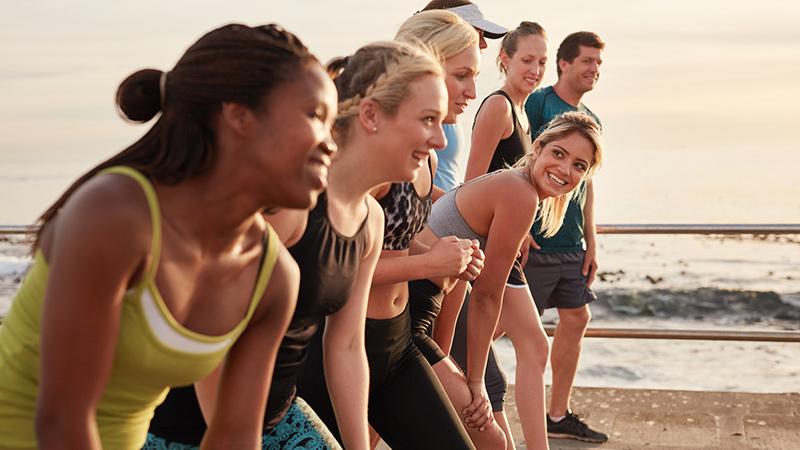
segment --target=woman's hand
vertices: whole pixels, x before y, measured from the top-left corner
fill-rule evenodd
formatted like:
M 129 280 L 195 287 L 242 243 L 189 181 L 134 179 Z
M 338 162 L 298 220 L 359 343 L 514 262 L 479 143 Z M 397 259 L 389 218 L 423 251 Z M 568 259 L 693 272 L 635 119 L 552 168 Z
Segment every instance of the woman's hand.
M 485 430 L 487 425 L 491 423 L 493 419 L 491 406 L 485 386 L 485 383 L 483 379 L 473 382 L 468 382 L 468 386 L 472 395 L 472 403 L 462 410 L 462 414 L 466 425 L 471 428 L 478 428 L 480 432 Z
M 518 254 L 522 267 L 526 266 L 529 255 L 529 249 L 532 248 L 536 250 L 540 250 L 541 248 L 530 233 L 527 233 L 523 241 Z
M 587 286 L 591 286 L 595 278 L 598 266 L 596 259 L 596 250 L 593 246 L 589 246 L 586 251 L 582 268 L 582 275 L 585 277 Z
M 472 256 L 474 251 L 472 241 L 465 239 L 460 239 L 454 236 L 447 236 L 438 240 L 424 255 L 429 267 L 428 278 L 457 277 L 465 271 L 472 260 Z
M 485 255 L 482 250 L 478 241 L 476 240 L 472 240 L 472 252 L 471 259 L 466 270 L 459 275 L 459 279 L 467 281 L 474 281 L 480 274 L 484 266 Z

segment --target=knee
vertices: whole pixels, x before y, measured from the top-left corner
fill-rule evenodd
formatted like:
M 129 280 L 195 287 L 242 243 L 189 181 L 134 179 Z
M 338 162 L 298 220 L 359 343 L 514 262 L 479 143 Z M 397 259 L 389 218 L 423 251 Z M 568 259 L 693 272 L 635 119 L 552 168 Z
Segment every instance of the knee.
M 543 331 L 535 333 L 528 337 L 522 348 L 516 352 L 518 361 L 525 361 L 527 362 L 537 369 L 544 370 L 549 358 L 550 346 L 549 342 L 545 333 Z
M 534 362 L 537 368 L 541 368 L 542 372 L 544 371 L 550 356 L 550 345 L 547 337 L 545 333 L 542 333 L 535 336 L 536 343 L 534 347 L 536 349 Z
M 559 327 L 564 327 L 569 330 L 578 331 L 582 333 L 587 328 L 591 318 L 591 313 L 588 305 L 584 305 L 583 307 L 574 309 L 565 309 L 559 310 Z
M 491 432 L 486 446 L 481 445 L 480 448 L 486 448 L 498 450 L 502 450 L 506 449 L 507 445 L 505 432 L 497 424 L 491 428 Z

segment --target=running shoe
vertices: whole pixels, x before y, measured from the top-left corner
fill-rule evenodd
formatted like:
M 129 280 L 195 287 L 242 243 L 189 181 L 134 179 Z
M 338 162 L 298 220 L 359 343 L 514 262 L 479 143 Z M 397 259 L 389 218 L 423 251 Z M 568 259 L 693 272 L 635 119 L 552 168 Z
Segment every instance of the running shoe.
M 551 420 L 549 414 L 546 416 L 548 438 L 571 439 L 594 443 L 602 443 L 608 441 L 608 436 L 604 433 L 593 430 L 575 414 L 568 410 L 565 417 L 557 423 Z

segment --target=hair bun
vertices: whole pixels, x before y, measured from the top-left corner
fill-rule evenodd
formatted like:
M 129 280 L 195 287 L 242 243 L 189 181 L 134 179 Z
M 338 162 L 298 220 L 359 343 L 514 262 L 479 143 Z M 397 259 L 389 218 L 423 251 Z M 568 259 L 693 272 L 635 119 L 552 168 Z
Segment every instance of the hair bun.
M 159 84 L 163 71 L 155 69 L 142 69 L 131 74 L 120 84 L 116 96 L 116 102 L 118 110 L 123 118 L 131 122 L 144 123 L 153 118 L 161 109 L 160 88 Z

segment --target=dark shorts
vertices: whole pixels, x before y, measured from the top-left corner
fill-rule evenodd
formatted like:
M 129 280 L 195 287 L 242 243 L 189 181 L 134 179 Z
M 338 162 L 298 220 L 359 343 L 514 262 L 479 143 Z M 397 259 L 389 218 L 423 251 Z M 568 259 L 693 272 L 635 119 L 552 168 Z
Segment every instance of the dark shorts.
M 554 307 L 568 309 L 580 308 L 596 299 L 595 294 L 586 283 L 586 277 L 581 274 L 585 251 L 566 253 L 538 253 L 530 252 L 524 273 L 528 281 L 528 285 L 540 314 L 546 309 Z
M 528 283 L 519 259 L 515 260 L 508 277 L 506 285 L 508 287 L 514 287 L 518 288 L 527 286 Z

